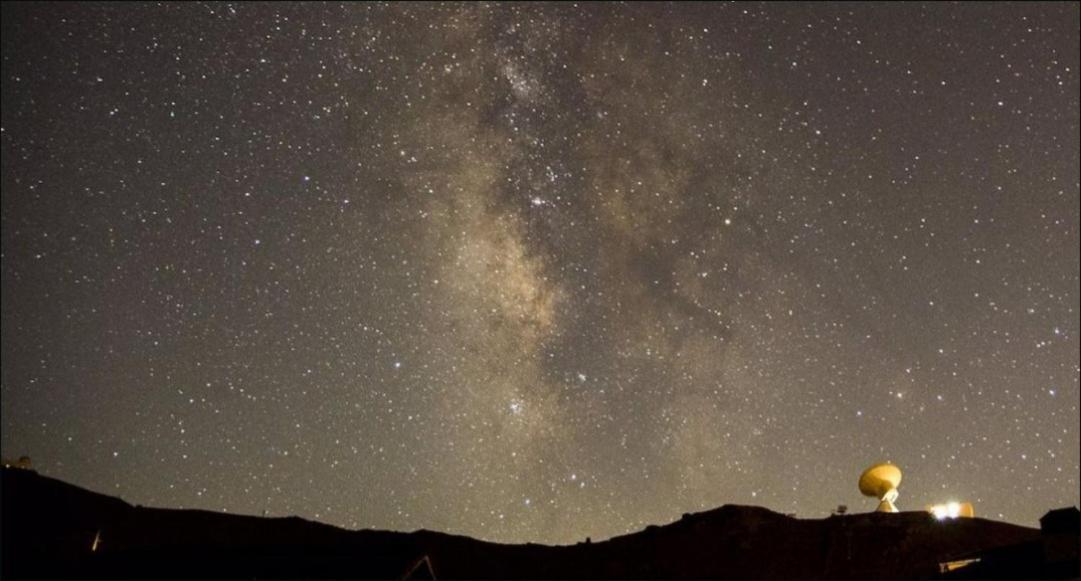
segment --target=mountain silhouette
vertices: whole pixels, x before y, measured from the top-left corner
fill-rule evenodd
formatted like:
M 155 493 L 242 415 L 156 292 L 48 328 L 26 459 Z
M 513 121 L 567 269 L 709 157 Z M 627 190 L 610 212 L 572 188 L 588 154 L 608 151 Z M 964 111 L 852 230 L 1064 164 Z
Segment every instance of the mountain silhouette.
M 441 578 L 548 578 L 889 579 L 927 579 L 962 575 L 964 568 L 945 574 L 943 564 L 948 562 L 993 563 L 996 555 L 1004 564 L 984 573 L 986 577 L 1023 578 L 1076 576 L 1076 543 L 1072 544 L 1073 565 L 1067 560 L 1050 568 L 1041 548 L 1046 544 L 1040 530 L 977 518 L 938 521 L 925 512 L 851 514 L 820 519 L 796 519 L 760 507 L 729 505 L 684 517 L 675 522 L 607 540 L 563 546 L 501 544 L 424 530 L 409 533 L 373 530 L 352 531 L 297 518 L 268 518 L 195 510 L 144 508 L 22 469 L 4 468 L 2 484 L 2 572 L 4 578 Z

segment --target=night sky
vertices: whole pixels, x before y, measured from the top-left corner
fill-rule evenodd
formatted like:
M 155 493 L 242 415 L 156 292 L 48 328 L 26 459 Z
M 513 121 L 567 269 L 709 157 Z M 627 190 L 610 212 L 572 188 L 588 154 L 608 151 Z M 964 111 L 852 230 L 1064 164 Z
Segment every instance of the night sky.
M 877 506 L 855 487 L 861 469 L 887 459 L 905 470 L 897 505 L 904 511 L 947 500 L 974 501 L 977 515 L 1031 525 L 1049 508 L 1079 503 L 1079 4 L 846 5 L 30 4 L 3 4 L 2 24 L 2 436 L 4 457 L 30 456 L 39 472 L 144 505 L 301 517 L 347 527 L 444 530 L 499 541 L 571 542 L 620 534 L 730 502 L 820 518 L 842 503 L 860 512 Z

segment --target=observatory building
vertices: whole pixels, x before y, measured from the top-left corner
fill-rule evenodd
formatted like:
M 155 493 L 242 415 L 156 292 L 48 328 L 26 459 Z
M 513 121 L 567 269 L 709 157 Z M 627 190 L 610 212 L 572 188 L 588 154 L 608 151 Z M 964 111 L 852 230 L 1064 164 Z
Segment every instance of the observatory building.
M 860 491 L 863 495 L 879 499 L 879 503 L 876 512 L 894 513 L 899 512 L 894 503 L 898 496 L 898 487 L 902 479 L 902 473 L 899 467 L 888 462 L 874 464 L 866 469 L 859 478 L 858 486 Z M 944 504 L 926 505 L 925 510 L 939 520 L 975 517 L 974 508 L 972 502 L 949 502 Z

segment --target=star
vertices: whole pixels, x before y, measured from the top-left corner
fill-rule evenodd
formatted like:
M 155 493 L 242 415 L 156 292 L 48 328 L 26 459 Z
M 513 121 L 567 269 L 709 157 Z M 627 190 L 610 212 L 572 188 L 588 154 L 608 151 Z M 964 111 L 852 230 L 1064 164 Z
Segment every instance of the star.
M 1079 246 L 1077 4 L 815 5 L 619 5 L 245 4 L 4 4 L 2 260 L 4 297 L 0 423 L 6 456 L 31 455 L 38 472 L 139 504 L 311 518 L 336 526 L 397 530 L 438 529 L 504 543 L 576 543 L 679 520 L 679 515 L 743 501 L 805 517 L 827 516 L 841 503 L 870 510 L 854 484 L 861 467 L 892 457 L 906 470 L 901 509 L 975 500 L 978 513 L 1033 527 L 1049 508 L 1079 504 L 1078 316 Z M 958 498 L 920 498 L 920 491 L 948 490 Z

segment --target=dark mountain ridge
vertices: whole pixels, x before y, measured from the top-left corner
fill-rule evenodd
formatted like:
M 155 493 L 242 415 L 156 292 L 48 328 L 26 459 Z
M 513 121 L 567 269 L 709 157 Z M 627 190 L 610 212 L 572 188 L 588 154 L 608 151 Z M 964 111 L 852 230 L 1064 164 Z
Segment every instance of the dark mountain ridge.
M 352 531 L 296 518 L 265 518 L 204 511 L 140 507 L 25 470 L 4 468 L 2 484 L 2 577 L 156 578 L 391 578 L 435 576 L 441 578 L 547 578 L 904 579 L 940 577 L 940 564 L 983 551 L 1039 542 L 1039 530 L 977 518 L 939 521 L 924 512 L 854 514 L 820 519 L 796 519 L 760 507 L 728 505 L 702 513 L 690 514 L 675 522 L 603 541 L 565 546 L 499 544 L 426 530 L 409 533 L 369 530 Z

